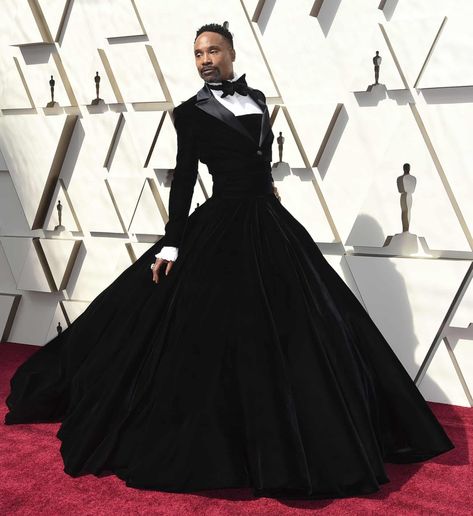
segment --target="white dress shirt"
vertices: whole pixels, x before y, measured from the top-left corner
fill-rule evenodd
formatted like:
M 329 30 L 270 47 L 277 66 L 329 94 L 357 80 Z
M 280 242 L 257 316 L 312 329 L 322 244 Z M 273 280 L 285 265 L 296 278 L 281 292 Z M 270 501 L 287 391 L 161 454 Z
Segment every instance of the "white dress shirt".
M 262 113 L 260 106 L 248 95 L 244 96 L 236 92 L 232 95 L 228 95 L 222 98 L 223 90 L 210 89 L 216 99 L 225 107 L 234 113 L 235 116 L 254 113 Z M 156 254 L 156 258 L 162 258 L 171 261 L 176 261 L 178 254 L 178 248 L 173 246 L 163 246 L 160 252 Z M 241 75 L 234 72 L 234 77 L 230 81 L 236 81 Z M 208 84 L 214 85 L 221 84 L 221 82 L 208 82 Z
M 232 95 L 228 95 L 222 98 L 223 90 L 219 90 L 211 89 L 212 92 L 217 100 L 225 107 L 234 113 L 235 116 L 254 113 L 262 113 L 260 106 L 248 95 L 244 96 L 236 92 Z M 234 73 L 234 77 L 229 81 L 234 83 L 241 75 Z M 208 82 L 208 84 L 213 85 L 221 84 L 221 82 L 213 83 L 215 82 Z

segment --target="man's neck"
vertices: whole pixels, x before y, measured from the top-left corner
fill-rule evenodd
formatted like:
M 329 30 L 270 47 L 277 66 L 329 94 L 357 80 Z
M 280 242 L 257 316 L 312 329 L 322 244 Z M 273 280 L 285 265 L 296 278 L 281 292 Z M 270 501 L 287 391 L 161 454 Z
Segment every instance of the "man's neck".
M 238 79 L 239 75 L 234 72 L 233 73 L 233 78 L 229 79 L 226 80 L 230 80 L 228 81 L 232 82 Z M 205 81 L 209 84 L 214 85 L 218 85 L 222 83 L 221 81 L 219 82 L 211 82 Z

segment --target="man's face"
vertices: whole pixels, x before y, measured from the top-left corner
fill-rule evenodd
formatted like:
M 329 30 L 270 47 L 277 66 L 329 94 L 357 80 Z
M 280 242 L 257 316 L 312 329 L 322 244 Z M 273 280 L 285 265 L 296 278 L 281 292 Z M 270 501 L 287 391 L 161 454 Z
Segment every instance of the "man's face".
M 230 44 L 221 34 L 210 31 L 201 33 L 194 43 L 194 53 L 196 66 L 200 76 L 206 81 L 211 82 L 219 82 L 223 80 L 228 80 L 233 78 L 233 62 L 235 59 L 235 51 L 231 48 Z

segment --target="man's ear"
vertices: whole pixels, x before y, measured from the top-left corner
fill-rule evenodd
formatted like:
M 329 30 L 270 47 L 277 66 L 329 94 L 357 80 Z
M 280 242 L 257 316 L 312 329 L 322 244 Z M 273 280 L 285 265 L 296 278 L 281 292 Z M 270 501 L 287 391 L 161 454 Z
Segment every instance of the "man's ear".
M 232 61 L 232 62 L 236 60 L 235 59 L 236 53 L 234 49 L 231 49 Z

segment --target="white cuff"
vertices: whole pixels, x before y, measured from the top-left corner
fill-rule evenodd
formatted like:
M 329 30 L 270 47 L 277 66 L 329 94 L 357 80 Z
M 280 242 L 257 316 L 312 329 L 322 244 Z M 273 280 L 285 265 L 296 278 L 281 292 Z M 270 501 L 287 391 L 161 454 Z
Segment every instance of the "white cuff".
M 172 261 L 176 261 L 178 254 L 178 249 L 177 247 L 169 246 L 163 246 L 160 252 L 156 254 L 155 255 L 156 258 L 162 258 L 166 260 Z

